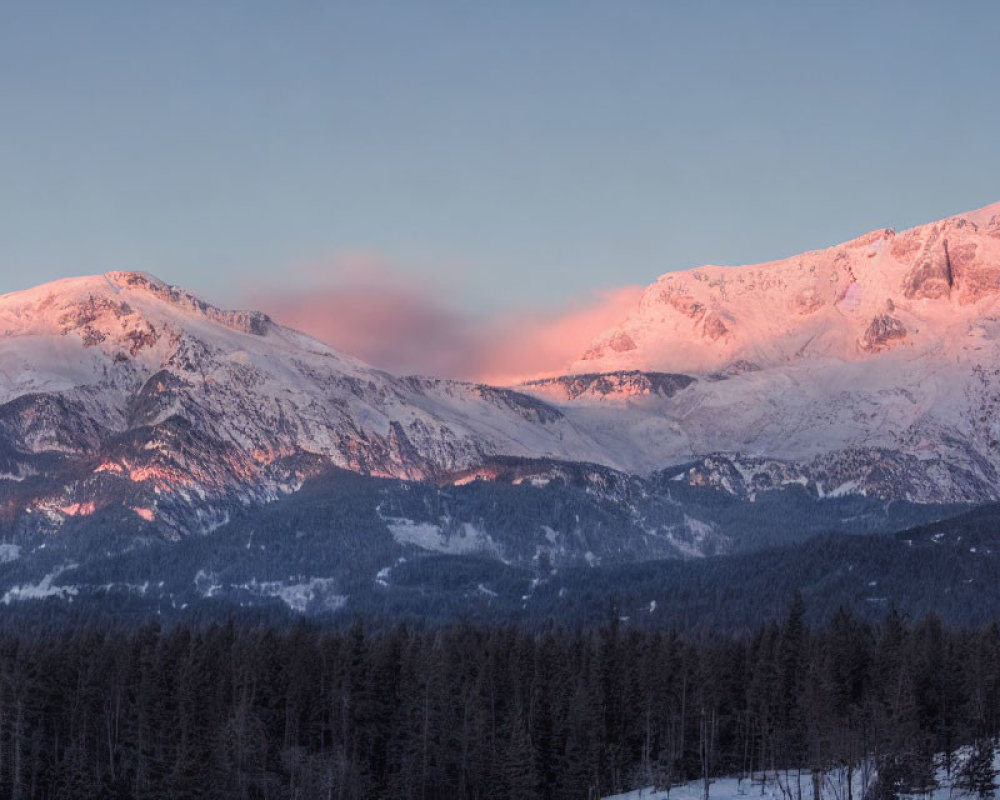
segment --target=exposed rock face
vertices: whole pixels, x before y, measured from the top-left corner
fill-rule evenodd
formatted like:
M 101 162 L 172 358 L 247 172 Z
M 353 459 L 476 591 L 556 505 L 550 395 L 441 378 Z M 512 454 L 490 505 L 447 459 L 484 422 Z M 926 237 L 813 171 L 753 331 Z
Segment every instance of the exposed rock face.
M 551 392 L 553 397 L 563 400 L 574 400 L 586 396 L 594 398 L 631 398 L 653 395 L 668 398 L 695 382 L 695 378 L 687 375 L 660 373 L 646 373 L 635 371 L 623 371 L 614 373 L 595 373 L 564 376 L 556 378 L 531 381 L 525 384 L 526 389 Z
M 976 303 L 983 299 L 995 296 L 1000 292 L 1000 264 L 986 259 L 979 258 L 979 247 L 976 241 L 964 241 L 949 246 L 949 257 L 958 292 L 959 302 L 966 304 Z
M 619 333 L 611 338 L 609 342 L 609 347 L 616 352 L 626 352 L 635 349 L 635 343 L 626 333 Z
M 704 337 L 712 341 L 716 341 L 728 335 L 729 329 L 718 314 L 710 313 L 705 318 L 703 328 Z
M 141 290 L 183 310 L 196 313 L 212 321 L 238 331 L 259 336 L 265 335 L 268 329 L 273 323 L 269 316 L 259 311 L 230 311 L 217 308 L 181 288 L 169 285 L 147 274 L 136 272 L 111 272 L 106 275 L 108 281 L 114 286 L 122 286 L 134 290 Z
M 862 348 L 868 351 L 877 351 L 889 347 L 893 341 L 904 339 L 907 334 L 906 328 L 900 320 L 887 314 L 883 314 L 874 318 L 866 330 L 860 344 Z
M 604 354 L 606 349 L 616 353 L 623 353 L 635 349 L 635 343 L 627 333 L 619 332 L 612 336 L 606 343 L 590 350 L 583 356 L 584 360 L 591 358 L 599 358 Z
M 907 299 L 936 299 L 949 296 L 954 286 L 954 277 L 946 241 L 942 242 L 935 238 L 925 246 L 905 279 L 904 294 Z
M 923 232 L 923 247 L 906 279 L 904 295 L 912 299 L 936 299 L 953 296 L 962 304 L 976 303 L 1000 292 L 1000 265 L 993 250 L 991 240 L 996 238 L 991 231 L 992 220 L 982 227 L 969 220 L 958 218 L 917 230 L 914 238 L 919 240 Z
M 998 238 L 1000 238 L 1000 214 L 995 214 L 990 219 L 986 227 L 986 232 L 991 236 Z

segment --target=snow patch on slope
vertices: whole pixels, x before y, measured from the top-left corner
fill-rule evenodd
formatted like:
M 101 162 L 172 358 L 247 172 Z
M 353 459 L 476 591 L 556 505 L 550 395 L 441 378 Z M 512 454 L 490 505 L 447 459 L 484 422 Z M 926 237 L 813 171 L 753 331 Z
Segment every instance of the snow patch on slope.
M 468 522 L 455 525 L 446 520 L 444 525 L 425 522 L 419 522 L 403 518 L 385 518 L 387 526 L 394 539 L 401 544 L 408 544 L 430 551 L 454 555 L 482 553 L 500 554 L 502 549 L 485 531 Z
M 14 602 L 29 600 L 36 600 L 54 597 L 61 599 L 69 599 L 78 594 L 78 589 L 73 586 L 57 586 L 52 582 L 63 573 L 76 567 L 76 564 L 68 564 L 58 568 L 46 575 L 36 584 L 27 584 L 15 586 L 6 591 L 2 599 L 3 605 L 9 605 Z
M 342 609 L 347 604 L 348 596 L 337 594 L 337 580 L 330 578 L 312 578 L 306 581 L 292 582 L 283 582 L 279 581 L 259 582 L 255 580 L 242 586 L 245 590 L 262 597 L 274 597 L 280 599 L 292 610 L 299 613 L 324 611 L 331 612 Z

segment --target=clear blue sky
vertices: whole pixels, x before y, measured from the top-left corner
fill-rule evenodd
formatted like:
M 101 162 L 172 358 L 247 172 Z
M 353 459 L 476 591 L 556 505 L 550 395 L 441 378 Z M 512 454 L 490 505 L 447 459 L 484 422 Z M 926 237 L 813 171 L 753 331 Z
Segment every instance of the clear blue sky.
M 0 292 L 63 276 L 121 268 L 146 270 L 223 302 L 240 297 L 244 286 L 297 281 L 296 266 L 330 263 L 342 252 L 371 252 L 403 271 L 446 283 L 463 271 L 462 291 L 472 308 L 553 305 L 597 287 L 649 282 L 664 271 L 707 263 L 750 263 L 830 244 L 882 225 L 908 226 L 1000 200 L 1000 10 L 995 2 L 538 2 L 105 2 L 0 2 Z

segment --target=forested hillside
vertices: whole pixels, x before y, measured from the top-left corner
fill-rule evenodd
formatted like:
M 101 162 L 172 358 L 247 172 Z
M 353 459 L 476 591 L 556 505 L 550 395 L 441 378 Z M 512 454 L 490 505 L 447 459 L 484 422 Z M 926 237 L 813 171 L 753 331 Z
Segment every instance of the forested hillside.
M 711 774 L 742 774 L 786 768 L 851 769 L 871 756 L 872 797 L 889 798 L 902 791 L 923 791 L 934 778 L 933 754 L 949 757 L 962 745 L 987 742 L 1000 734 L 1000 631 L 995 624 L 978 630 L 947 629 L 934 616 L 909 625 L 895 611 L 875 625 L 840 612 L 821 630 L 811 630 L 797 596 L 782 622 L 765 625 L 750 636 L 686 636 L 622 628 L 614 614 L 597 630 L 573 632 L 557 629 L 538 632 L 459 625 L 444 629 L 368 632 L 359 624 L 339 634 L 301 626 L 291 630 L 230 625 L 199 629 L 146 627 L 127 634 L 81 630 L 53 635 L 6 635 L 0 642 L 0 795 L 15 798 L 439 798 L 580 799 L 653 784 L 667 785 Z

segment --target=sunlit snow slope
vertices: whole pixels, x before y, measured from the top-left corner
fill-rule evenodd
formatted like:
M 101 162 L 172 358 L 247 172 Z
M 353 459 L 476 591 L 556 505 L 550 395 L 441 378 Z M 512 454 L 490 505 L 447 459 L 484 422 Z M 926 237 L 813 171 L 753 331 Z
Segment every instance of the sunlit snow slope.
M 598 464 L 624 472 L 713 486 L 749 500 L 774 487 L 801 485 L 818 498 L 858 493 L 919 502 L 977 502 L 1000 497 L 1000 351 L 1000 204 L 901 233 L 880 231 L 839 246 L 756 267 L 705 267 L 663 276 L 647 290 L 634 314 L 593 343 L 580 343 L 581 357 L 565 375 L 510 389 L 429 378 L 391 376 L 273 322 L 261 312 L 227 312 L 143 273 L 121 272 L 71 279 L 0 297 L 0 527 L 46 531 L 113 505 L 181 534 L 212 530 L 238 511 L 295 491 L 312 475 L 334 467 L 372 475 L 436 481 L 504 480 L 503 456 L 537 460 L 536 473 L 557 461 Z M 531 475 L 532 484 L 546 485 L 545 474 Z
M 58 282 L 0 298 L 0 521 L 31 512 L 56 524 L 67 517 L 89 514 L 110 502 L 125 502 L 142 518 L 163 520 L 183 531 L 208 529 L 227 519 L 227 505 L 260 503 L 297 488 L 307 476 L 330 466 L 383 476 L 431 480 L 500 454 L 547 455 L 574 460 L 600 460 L 602 449 L 553 407 L 511 390 L 425 378 L 397 378 L 369 367 L 295 331 L 279 326 L 259 312 L 226 312 L 142 273 L 120 272 Z
M 664 275 L 646 289 L 634 314 L 582 350 L 568 377 L 536 382 L 523 388 L 541 399 L 575 409 L 570 415 L 596 436 L 630 441 L 649 467 L 715 454 L 723 455 L 689 477 L 749 492 L 777 481 L 811 482 L 818 492 L 872 491 L 917 499 L 980 499 L 997 496 L 1000 429 L 1000 203 L 901 233 L 879 230 L 845 244 L 767 264 L 742 267 L 706 267 Z

